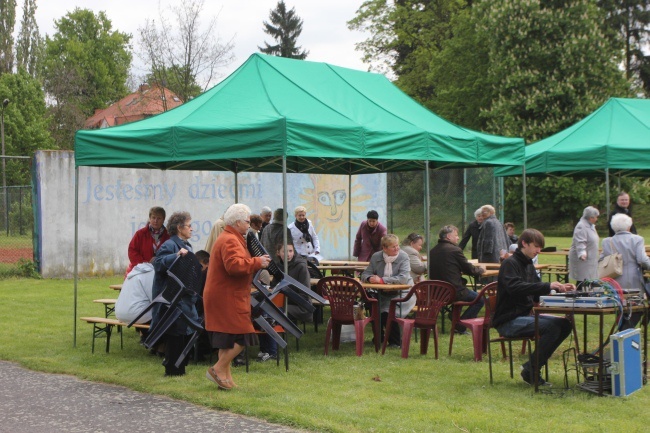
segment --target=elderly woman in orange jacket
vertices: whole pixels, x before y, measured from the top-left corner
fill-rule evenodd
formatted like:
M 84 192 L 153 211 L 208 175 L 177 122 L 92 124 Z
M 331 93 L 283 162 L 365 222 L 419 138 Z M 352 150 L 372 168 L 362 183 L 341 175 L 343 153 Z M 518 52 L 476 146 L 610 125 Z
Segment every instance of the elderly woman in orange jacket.
M 257 345 L 257 340 L 251 320 L 250 291 L 253 276 L 259 269 L 268 267 L 270 256 L 252 257 L 247 249 L 245 237 L 250 227 L 250 208 L 243 204 L 234 204 L 227 209 L 224 218 L 226 226 L 212 248 L 204 293 L 205 329 L 211 332 L 211 346 L 219 349 L 219 361 L 207 370 L 206 377 L 216 383 L 220 389 L 229 390 L 237 385 L 233 381 L 230 368 L 231 362 L 247 345 Z

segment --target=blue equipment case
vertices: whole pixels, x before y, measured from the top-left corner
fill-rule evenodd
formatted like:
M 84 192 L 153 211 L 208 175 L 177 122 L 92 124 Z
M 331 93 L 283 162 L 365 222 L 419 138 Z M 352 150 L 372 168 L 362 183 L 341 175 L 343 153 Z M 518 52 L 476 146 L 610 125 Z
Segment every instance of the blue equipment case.
M 612 365 L 610 366 L 612 385 L 612 396 L 627 396 L 640 389 L 643 385 L 642 360 L 642 350 L 640 340 L 640 329 L 629 329 L 611 335 L 611 341 L 610 352 Z

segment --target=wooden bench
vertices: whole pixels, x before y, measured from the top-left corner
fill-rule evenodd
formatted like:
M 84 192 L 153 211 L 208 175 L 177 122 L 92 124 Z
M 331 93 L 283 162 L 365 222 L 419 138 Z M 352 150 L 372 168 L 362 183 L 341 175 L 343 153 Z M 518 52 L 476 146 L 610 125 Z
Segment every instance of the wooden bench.
M 100 303 L 104 305 L 105 311 L 105 317 L 107 318 L 112 314 L 114 314 L 115 306 L 117 299 L 111 299 L 108 298 L 104 299 L 96 299 L 92 301 L 95 303 Z
M 569 273 L 566 265 L 557 264 L 553 264 L 542 271 L 548 275 L 548 281 L 551 282 L 552 276 L 555 275 L 557 281 L 564 282 L 564 283 L 568 282 L 568 277 Z
M 110 340 L 112 332 L 114 326 L 117 326 L 121 341 L 121 348 L 123 348 L 123 339 L 121 331 L 122 327 L 125 327 L 129 324 L 116 319 L 103 317 L 80 317 L 80 320 L 93 324 L 92 345 L 92 353 L 94 353 L 95 339 L 103 334 L 106 334 L 106 351 L 108 354 L 110 347 Z M 149 329 L 149 324 L 134 324 L 133 327 L 139 329 Z

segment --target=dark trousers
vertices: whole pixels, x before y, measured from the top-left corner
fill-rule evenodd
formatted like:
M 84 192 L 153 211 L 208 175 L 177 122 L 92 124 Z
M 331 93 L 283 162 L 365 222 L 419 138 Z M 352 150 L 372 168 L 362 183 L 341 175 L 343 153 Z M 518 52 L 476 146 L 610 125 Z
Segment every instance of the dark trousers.
M 539 352 L 539 364 L 538 369 L 544 366 L 555 351 L 570 334 L 572 330 L 571 322 L 567 319 L 562 317 L 539 315 L 539 340 L 536 351 L 531 354 L 531 360 L 536 361 L 537 352 Z M 533 337 L 535 334 L 535 320 L 533 316 L 522 316 L 514 319 L 501 325 L 497 328 L 500 335 L 504 337 Z M 529 361 L 524 364 L 524 370 L 533 371 Z
M 461 314 L 460 319 L 469 319 L 476 318 L 478 314 L 483 307 L 484 303 L 483 299 L 479 299 L 474 305 L 467 307 L 463 313 Z M 456 301 L 472 302 L 478 295 L 476 292 L 466 289 L 461 291 L 457 291 L 456 297 Z M 462 332 L 467 328 L 459 324 L 456 328 L 457 331 Z
M 388 340 L 388 345 L 394 345 L 401 346 L 401 338 L 400 327 L 397 322 L 393 322 L 390 332 Z M 385 329 L 388 317 L 388 313 L 381 313 L 381 341 L 383 342 L 385 334 Z
M 185 374 L 186 359 L 184 359 L 180 366 L 176 367 L 175 365 L 180 357 L 184 348 L 188 340 L 188 336 L 182 335 L 165 335 L 165 359 L 163 363 L 165 367 L 165 375 L 170 376 L 177 376 Z

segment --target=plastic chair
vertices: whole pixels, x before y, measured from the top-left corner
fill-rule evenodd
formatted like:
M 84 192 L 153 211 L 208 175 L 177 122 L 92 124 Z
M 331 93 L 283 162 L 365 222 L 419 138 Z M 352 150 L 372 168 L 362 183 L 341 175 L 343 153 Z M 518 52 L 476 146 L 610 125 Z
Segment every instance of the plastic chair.
M 482 354 L 487 352 L 487 339 L 485 323 L 490 318 L 486 311 L 485 317 L 479 317 L 468 319 L 460 319 L 461 313 L 463 307 L 468 307 L 475 304 L 483 298 L 487 304 L 487 296 L 496 296 L 497 282 L 491 282 L 480 290 L 477 297 L 472 301 L 459 301 L 453 303 L 452 318 L 452 322 L 451 329 L 454 330 L 457 324 L 463 325 L 471 331 L 472 335 L 475 361 L 482 361 Z M 451 357 L 454 338 L 454 332 L 450 333 L 449 354 Z
M 364 289 L 358 281 L 352 278 L 340 276 L 323 277 L 318 283 L 317 292 L 322 293 L 322 296 L 328 299 L 331 310 L 331 316 L 327 323 L 324 353 L 328 355 L 330 340 L 332 338 L 332 350 L 338 350 L 340 345 L 341 325 L 354 325 L 356 341 L 356 356 L 363 355 L 364 332 L 366 325 L 372 322 L 373 338 L 376 353 L 379 351 L 380 325 L 378 306 L 378 301 L 369 297 Z M 370 316 L 360 320 L 355 320 L 354 313 L 354 305 L 360 301 L 370 306 Z
M 418 283 L 411 288 L 407 295 L 403 298 L 391 299 L 382 350 L 384 355 L 391 327 L 394 322 L 402 326 L 402 358 L 408 358 L 411 334 L 414 328 L 422 330 L 420 340 L 420 354 L 427 354 L 430 331 L 433 329 L 435 354 L 435 358 L 438 359 L 438 332 L 437 323 L 438 317 L 443 307 L 450 304 L 454 301 L 456 291 L 453 285 L 447 282 L 435 280 L 427 280 Z M 415 318 L 396 318 L 397 303 L 409 300 L 412 296 L 416 296 Z
M 492 356 L 491 349 L 491 343 L 500 343 L 503 358 L 506 358 L 505 344 L 508 343 L 508 355 L 510 371 L 510 377 L 514 378 L 513 360 L 512 353 L 512 342 L 522 342 L 522 354 L 524 354 L 526 346 L 528 346 L 529 359 L 532 355 L 531 342 L 534 341 L 535 336 L 504 337 L 499 335 L 495 338 L 490 337 L 491 322 L 495 311 L 497 296 L 496 289 L 490 293 L 485 292 L 485 317 L 487 318 L 484 324 L 487 340 L 487 348 L 489 363 L 490 384 L 493 384 Z M 548 380 L 548 367 L 546 364 L 545 371 L 546 380 Z M 531 364 L 534 364 L 531 358 Z
M 279 308 L 285 308 L 285 297 L 283 293 L 279 293 L 272 298 L 272 302 Z M 282 349 L 284 353 L 284 359 L 285 369 L 288 373 L 289 369 L 289 359 L 288 344 L 284 344 L 286 345 Z M 286 342 L 286 330 L 280 325 L 276 325 L 272 327 L 276 333 L 282 336 Z M 245 361 L 246 373 L 250 372 L 249 371 L 249 365 L 248 346 L 244 350 L 244 357 Z M 278 352 L 276 355 L 276 365 L 279 366 L 280 364 L 280 355 L 279 353 L 281 348 L 282 347 L 278 346 Z M 255 332 L 258 335 L 267 334 L 264 330 L 260 330 L 256 329 Z

